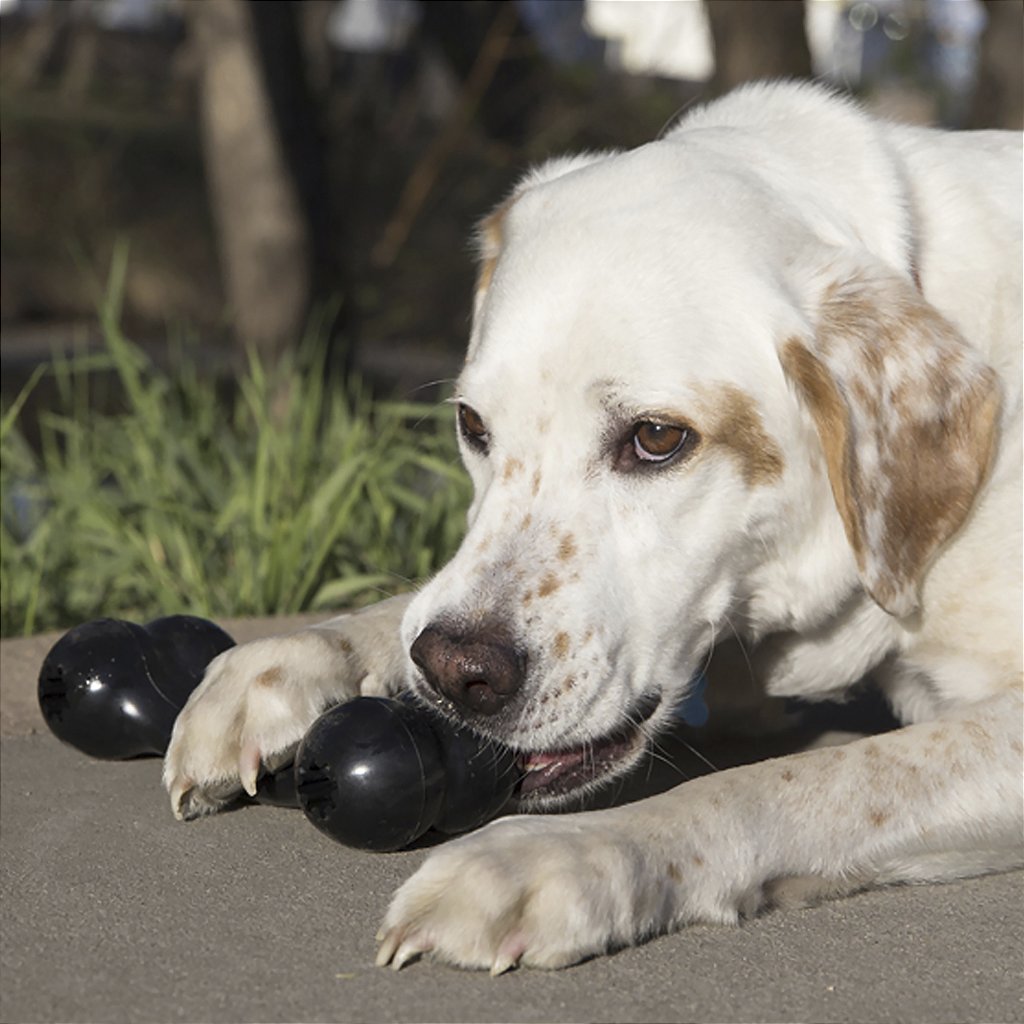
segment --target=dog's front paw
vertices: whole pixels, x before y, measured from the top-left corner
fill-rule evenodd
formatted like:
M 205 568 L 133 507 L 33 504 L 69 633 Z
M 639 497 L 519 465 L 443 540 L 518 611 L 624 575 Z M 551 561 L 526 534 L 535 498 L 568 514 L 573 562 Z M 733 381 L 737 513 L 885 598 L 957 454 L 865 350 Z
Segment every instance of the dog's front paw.
M 486 968 L 496 975 L 520 964 L 555 969 L 629 943 L 668 924 L 672 907 L 671 879 L 651 876 L 641 847 L 624 833 L 596 820 L 602 812 L 584 815 L 506 818 L 437 850 L 395 896 L 382 926 L 377 964 L 398 968 L 424 952 L 462 967 Z
M 203 680 L 177 718 L 165 759 L 163 777 L 176 817 L 187 819 L 214 812 L 234 800 L 244 790 L 253 796 L 261 769 L 273 771 L 290 761 L 301 738 L 325 707 L 356 695 L 389 693 L 401 683 L 403 665 L 394 610 L 383 605 L 290 635 L 267 638 L 229 649 L 210 662 Z

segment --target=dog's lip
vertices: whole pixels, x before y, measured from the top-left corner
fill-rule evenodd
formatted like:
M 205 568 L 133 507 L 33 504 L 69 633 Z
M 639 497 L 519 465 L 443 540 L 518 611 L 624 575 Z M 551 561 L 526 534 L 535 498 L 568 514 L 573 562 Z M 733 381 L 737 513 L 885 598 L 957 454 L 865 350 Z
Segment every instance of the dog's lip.
M 517 760 L 523 775 L 516 794 L 521 799 L 533 796 L 561 795 L 598 781 L 624 760 L 634 754 L 644 743 L 644 734 L 641 727 L 654 713 L 661 702 L 655 697 L 647 697 L 635 704 L 627 718 L 627 723 L 615 731 L 576 747 L 569 747 L 551 750 L 520 751 Z

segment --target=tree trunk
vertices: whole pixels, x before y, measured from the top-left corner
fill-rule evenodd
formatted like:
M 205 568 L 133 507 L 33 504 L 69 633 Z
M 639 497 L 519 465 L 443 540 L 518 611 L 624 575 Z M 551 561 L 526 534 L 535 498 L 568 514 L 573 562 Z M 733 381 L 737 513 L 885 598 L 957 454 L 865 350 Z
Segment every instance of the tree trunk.
M 272 362 L 288 347 L 300 340 L 312 298 L 312 242 L 304 206 L 277 123 L 253 22 L 253 7 L 245 0 L 205 0 L 184 5 L 199 53 L 201 121 L 208 189 L 217 232 L 224 282 L 237 341 Z
M 706 8 L 714 44 L 716 68 L 711 84 L 713 93 L 723 93 L 742 82 L 757 79 L 787 77 L 808 77 L 812 75 L 811 58 L 804 23 L 804 0 L 706 0 Z
M 981 41 L 980 67 L 968 124 L 972 128 L 1007 128 L 1019 130 L 1024 126 L 1024 74 L 1022 70 L 1021 51 L 1024 44 L 1024 7 L 1019 0 L 987 0 L 985 6 L 988 22 Z

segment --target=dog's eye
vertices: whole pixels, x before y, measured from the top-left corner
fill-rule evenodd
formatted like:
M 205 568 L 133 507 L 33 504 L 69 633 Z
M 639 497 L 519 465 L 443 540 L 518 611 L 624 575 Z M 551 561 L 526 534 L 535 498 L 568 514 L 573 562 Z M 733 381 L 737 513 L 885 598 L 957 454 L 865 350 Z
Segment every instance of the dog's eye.
M 646 421 L 635 425 L 633 432 L 633 449 L 637 458 L 646 462 L 665 462 L 681 450 L 689 436 L 689 431 L 683 427 Z
M 460 403 L 458 407 L 458 416 L 459 428 L 463 438 L 469 445 L 478 451 L 485 452 L 489 443 L 489 433 L 483 420 L 477 412 L 467 405 Z

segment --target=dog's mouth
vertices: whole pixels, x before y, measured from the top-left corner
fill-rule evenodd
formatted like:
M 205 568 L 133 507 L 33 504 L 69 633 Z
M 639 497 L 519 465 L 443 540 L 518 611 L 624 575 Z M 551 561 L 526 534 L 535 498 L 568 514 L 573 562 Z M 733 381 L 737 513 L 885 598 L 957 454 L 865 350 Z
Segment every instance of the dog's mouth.
M 518 764 L 523 774 L 516 792 L 516 803 L 524 807 L 553 801 L 591 789 L 623 773 L 635 763 L 646 747 L 646 733 L 643 727 L 658 708 L 660 701 L 653 696 L 639 702 L 628 717 L 628 724 L 604 736 L 589 740 L 580 746 L 554 750 L 522 751 L 518 752 Z

